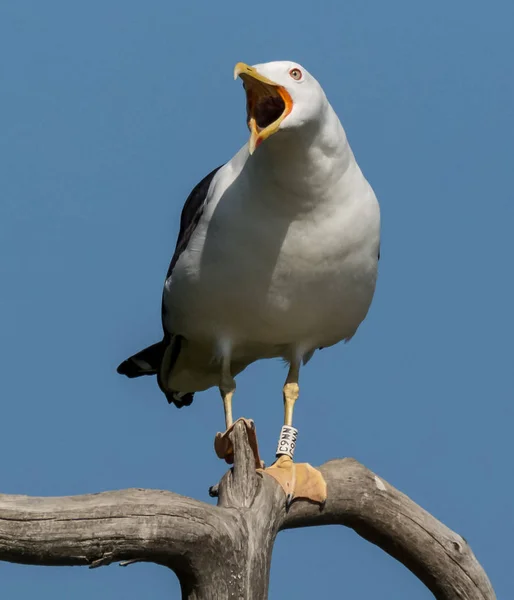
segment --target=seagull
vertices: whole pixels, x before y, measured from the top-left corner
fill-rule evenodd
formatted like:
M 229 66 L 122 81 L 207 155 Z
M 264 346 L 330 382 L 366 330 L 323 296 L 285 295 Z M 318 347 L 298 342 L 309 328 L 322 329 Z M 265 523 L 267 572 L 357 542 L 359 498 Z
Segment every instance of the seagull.
M 233 449 L 228 435 L 233 427 L 232 400 L 236 387 L 235 376 L 256 360 L 280 357 L 289 365 L 283 390 L 284 422 L 279 440 L 276 463 L 263 471 L 276 479 L 284 489 L 288 504 L 299 497 L 323 504 L 326 498 L 326 484 L 318 469 L 292 461 L 298 431 L 293 427 L 293 410 L 299 394 L 299 372 L 317 350 L 352 338 L 367 314 L 374 295 L 380 250 L 380 210 L 375 194 L 357 164 L 340 121 L 317 80 L 301 65 L 286 60 L 250 66 L 239 61 L 234 68 L 234 79 L 241 78 L 246 95 L 247 123 L 250 133 L 249 141 L 225 164 L 210 173 L 196 185 L 184 204 L 176 247 L 165 280 L 162 301 L 163 340 L 121 362 L 117 372 L 131 378 L 156 374 L 158 385 L 169 401 L 179 407 L 190 405 L 195 392 L 218 386 L 224 405 L 226 432 L 217 434 L 214 447 L 219 457 L 233 462 Z M 256 467 L 262 466 L 256 453 Z

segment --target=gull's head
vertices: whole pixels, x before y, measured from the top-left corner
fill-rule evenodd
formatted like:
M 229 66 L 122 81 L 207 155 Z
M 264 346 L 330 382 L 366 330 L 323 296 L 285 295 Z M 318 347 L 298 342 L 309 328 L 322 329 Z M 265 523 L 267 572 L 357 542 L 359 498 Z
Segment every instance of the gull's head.
M 277 132 L 288 129 L 299 128 L 320 118 L 327 100 L 319 83 L 299 64 L 288 61 L 277 61 L 251 66 L 241 62 L 236 64 L 234 71 L 234 78 L 240 77 L 243 81 L 247 102 L 247 122 L 250 132 L 249 148 L 250 154 L 265 140 Z

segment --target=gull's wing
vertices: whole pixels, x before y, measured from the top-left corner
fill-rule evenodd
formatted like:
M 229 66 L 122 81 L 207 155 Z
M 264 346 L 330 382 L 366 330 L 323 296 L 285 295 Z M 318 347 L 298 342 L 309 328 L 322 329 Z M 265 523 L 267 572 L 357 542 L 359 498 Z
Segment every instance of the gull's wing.
M 215 175 L 223 165 L 221 165 L 212 171 L 197 184 L 193 189 L 186 200 L 182 210 L 180 222 L 180 228 L 174 253 L 170 263 L 166 277 L 167 280 L 172 273 L 173 269 L 181 254 L 185 249 L 203 213 L 208 192 L 212 181 Z

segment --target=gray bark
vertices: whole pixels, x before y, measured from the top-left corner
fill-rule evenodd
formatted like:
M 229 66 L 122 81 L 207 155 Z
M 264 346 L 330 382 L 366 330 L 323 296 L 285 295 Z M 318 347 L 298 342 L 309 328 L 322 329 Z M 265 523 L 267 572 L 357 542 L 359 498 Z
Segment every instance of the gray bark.
M 88 565 L 93 568 L 117 562 L 151 561 L 168 567 L 175 571 L 181 583 L 183 598 L 194 600 L 213 599 L 264 600 L 267 596 L 272 549 L 277 532 L 292 528 L 333 524 L 345 525 L 404 564 L 441 600 L 495 600 L 495 594 L 489 581 L 466 541 L 389 484 L 353 459 L 331 460 L 320 467 L 328 485 L 328 499 L 324 508 L 299 500 L 286 511 L 284 494 L 280 486 L 270 477 L 257 473 L 244 424 L 237 423 L 232 435 L 235 452 L 235 463 L 216 487 L 218 507 L 165 491 L 134 489 L 80 496 L 52 498 L 0 495 L 0 560 L 34 565 Z

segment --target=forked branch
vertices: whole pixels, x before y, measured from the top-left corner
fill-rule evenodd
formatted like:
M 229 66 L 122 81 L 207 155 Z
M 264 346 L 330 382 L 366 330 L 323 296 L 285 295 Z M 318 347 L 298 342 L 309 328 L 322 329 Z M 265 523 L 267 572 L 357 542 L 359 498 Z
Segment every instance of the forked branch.
M 234 428 L 235 463 L 218 485 L 218 507 L 165 491 L 133 489 L 81 496 L 46 498 L 0 495 L 0 560 L 37 565 L 87 565 L 95 567 L 115 562 L 140 560 L 154 562 L 172 568 L 180 579 L 184 598 L 196 599 L 229 598 L 261 600 L 267 597 L 271 553 L 276 534 L 283 529 L 331 524 L 344 524 L 406 565 L 440 600 L 495 600 L 495 594 L 487 577 L 465 540 L 449 529 L 403 494 L 353 459 L 331 460 L 320 467 L 328 485 L 328 499 L 324 508 L 297 500 L 286 513 L 283 491 L 273 479 L 255 472 L 245 427 L 241 425 Z

